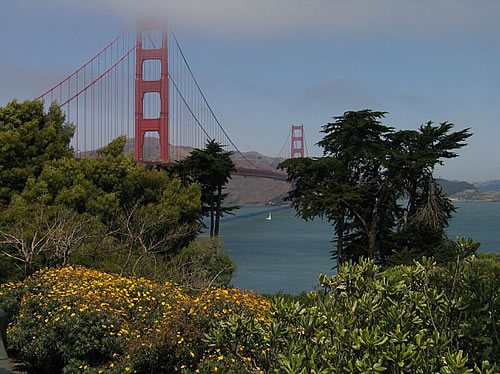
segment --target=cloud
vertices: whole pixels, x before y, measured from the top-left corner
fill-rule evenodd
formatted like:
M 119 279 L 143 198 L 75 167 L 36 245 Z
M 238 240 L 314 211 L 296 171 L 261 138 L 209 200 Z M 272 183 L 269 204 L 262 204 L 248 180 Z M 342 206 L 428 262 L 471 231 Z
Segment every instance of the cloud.
M 0 82 L 3 82 L 0 86 L 0 106 L 4 105 L 8 102 L 15 98 L 21 101 L 33 99 L 55 83 L 60 81 L 64 77 L 57 68 L 47 66 L 34 68 L 25 66 L 0 63 Z
M 222 34 L 228 37 L 263 37 L 273 35 L 311 33 L 333 37 L 344 37 L 350 34 L 363 35 L 367 37 L 382 33 L 395 33 L 415 37 L 430 37 L 434 39 L 459 34 L 481 33 L 493 38 L 499 27 L 497 21 L 500 15 L 500 2 L 495 0 L 484 0 L 479 3 L 466 0 L 421 0 L 417 1 L 403 0 L 353 0 L 349 1 L 331 0 L 147 0 L 140 1 L 133 0 L 91 0 L 84 2 L 78 2 L 76 6 L 83 6 L 91 8 L 99 7 L 114 13 L 118 12 L 128 19 L 148 19 L 169 18 L 174 25 L 210 34 Z M 75 3 L 64 0 L 53 0 L 52 4 L 60 6 L 75 6 Z

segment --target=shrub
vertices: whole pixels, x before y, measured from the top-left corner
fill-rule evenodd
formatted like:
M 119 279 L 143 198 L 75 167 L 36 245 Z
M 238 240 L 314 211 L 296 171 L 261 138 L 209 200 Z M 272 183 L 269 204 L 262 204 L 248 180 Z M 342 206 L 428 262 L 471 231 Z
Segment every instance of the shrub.
M 214 287 L 227 287 L 233 277 L 236 270 L 236 266 L 231 260 L 228 255 L 218 251 L 222 244 L 218 238 L 207 238 L 202 240 L 198 239 L 193 241 L 185 248 L 184 248 L 164 266 L 165 272 L 165 276 L 169 279 L 173 279 L 184 288 L 198 290 Z
M 498 322 L 494 317 L 500 313 L 499 299 L 500 285 L 498 260 L 469 258 L 447 268 L 438 268 L 433 260 L 425 259 L 411 266 L 398 266 L 381 273 L 372 261 L 363 260 L 358 264 L 348 263 L 339 269 L 339 274 L 332 277 L 322 276 L 318 277 L 326 292 L 312 293 L 307 303 L 276 297 L 271 303 L 269 325 L 237 315 L 212 325 L 206 338 L 208 345 L 220 348 L 220 355 L 244 360 L 245 372 L 294 373 L 373 373 L 377 372 L 398 373 L 471 373 L 473 368 L 478 373 L 497 373 L 500 359 L 497 336 Z
M 237 312 L 264 320 L 270 303 L 254 294 L 232 289 L 212 289 L 190 296 L 176 285 L 168 282 L 159 284 L 143 278 L 126 278 L 76 266 L 71 266 L 58 269 L 47 269 L 36 273 L 21 283 L 3 284 L 0 289 L 0 305 L 12 313 L 13 320 L 8 332 L 9 348 L 15 357 L 28 363 L 37 371 L 43 373 L 104 372 L 169 373 L 173 371 L 194 368 L 210 354 L 211 349 L 202 339 L 212 320 L 220 321 Z

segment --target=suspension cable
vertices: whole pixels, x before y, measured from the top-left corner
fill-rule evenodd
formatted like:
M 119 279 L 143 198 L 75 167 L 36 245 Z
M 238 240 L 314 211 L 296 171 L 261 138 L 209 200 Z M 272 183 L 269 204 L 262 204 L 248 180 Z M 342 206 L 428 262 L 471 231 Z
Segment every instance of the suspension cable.
M 303 135 L 304 143 L 306 151 L 306 156 L 309 157 L 309 154 L 307 146 L 306 138 L 304 130 L 303 131 Z
M 277 158 L 279 158 L 280 155 L 286 146 L 291 136 L 291 133 L 292 129 L 290 128 L 289 132 L 286 138 L 284 143 L 276 157 Z
M 201 89 L 190 67 L 177 39 L 175 34 L 170 26 L 169 29 L 173 36 L 175 42 L 190 74 L 204 101 L 217 124 L 227 138 L 231 144 L 242 157 L 251 165 L 256 168 L 259 168 L 245 156 L 234 143 L 225 130 L 222 126 L 217 117 L 213 111 Z
M 203 132 L 207 135 L 208 139 L 212 139 L 210 136 L 203 127 L 202 125 L 196 116 L 193 112 L 189 105 L 180 91 L 172 76 L 171 76 L 169 72 L 168 77 L 169 75 L 169 80 L 173 83 L 174 87 L 182 100 L 186 106 L 186 107 L 191 114 L 194 119 L 199 127 L 201 128 Z
M 85 87 L 81 90 L 72 96 L 63 103 L 58 106 L 62 107 L 71 101 L 92 86 L 104 76 L 112 70 L 131 53 L 136 47 L 135 45 L 129 49 L 127 53 L 126 53 L 117 61 L 109 68 L 106 70 L 99 76 Z

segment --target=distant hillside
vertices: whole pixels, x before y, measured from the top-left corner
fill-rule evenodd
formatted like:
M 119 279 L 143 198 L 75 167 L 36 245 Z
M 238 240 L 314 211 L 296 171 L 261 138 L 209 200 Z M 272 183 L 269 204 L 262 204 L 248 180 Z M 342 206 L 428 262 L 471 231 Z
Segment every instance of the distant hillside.
M 229 195 L 227 200 L 228 204 L 244 205 L 255 204 L 266 204 L 270 202 L 277 204 L 283 203 L 283 199 L 291 189 L 291 185 L 284 181 L 261 178 L 237 176 L 233 176 L 228 184 L 226 189 Z M 271 169 L 275 170 L 277 165 L 285 159 L 271 157 L 263 155 L 257 152 L 244 152 L 245 160 L 240 154 L 233 154 L 233 160 L 236 166 L 247 167 L 253 167 L 247 162 L 249 161 L 256 167 L 264 169 Z
M 442 186 L 444 193 L 448 196 L 450 200 L 458 202 L 496 202 L 500 201 L 500 181 L 485 182 L 482 191 L 479 186 L 463 181 L 451 181 L 443 179 L 438 179 L 438 183 Z
M 278 204 L 283 204 L 283 199 L 291 189 L 291 185 L 283 181 L 261 178 L 238 176 L 233 176 L 227 185 L 226 190 L 229 194 L 226 200 L 228 205 L 253 205 L 251 204 L 261 205 L 269 203 Z
M 470 183 L 463 181 L 452 181 L 440 178 L 436 180 L 441 187 L 445 195 L 450 196 L 454 195 L 458 193 L 470 190 L 474 191 L 478 191 L 478 188 L 474 185 Z
M 500 191 L 500 180 L 495 180 L 491 181 L 483 182 L 479 183 L 475 183 L 480 192 L 499 191 Z
M 151 137 L 145 137 L 144 144 L 144 161 L 159 161 L 160 157 L 159 138 Z M 189 155 L 193 148 L 185 146 L 176 146 L 170 145 L 169 150 L 169 159 L 173 161 L 179 160 L 184 158 Z M 127 142 L 125 146 L 125 154 L 134 154 L 135 144 L 135 139 L 133 138 L 131 139 L 127 139 Z
M 254 165 L 259 168 L 270 169 L 276 169 L 277 165 L 286 159 L 280 158 L 275 158 L 263 155 L 257 152 L 243 152 L 244 158 L 239 154 L 235 153 L 233 156 L 233 160 L 236 165 L 240 165 L 243 167 L 250 167 L 248 160 Z
M 159 139 L 152 137 L 145 137 L 144 144 L 144 161 L 160 161 Z M 169 160 L 178 160 L 183 158 L 187 156 L 192 151 L 193 147 L 179 146 L 173 146 L 171 145 L 169 149 Z M 133 155 L 135 148 L 135 138 L 131 138 L 127 140 L 124 149 L 124 153 L 128 155 Z M 92 150 L 94 151 L 83 152 L 82 157 L 97 157 L 97 150 Z

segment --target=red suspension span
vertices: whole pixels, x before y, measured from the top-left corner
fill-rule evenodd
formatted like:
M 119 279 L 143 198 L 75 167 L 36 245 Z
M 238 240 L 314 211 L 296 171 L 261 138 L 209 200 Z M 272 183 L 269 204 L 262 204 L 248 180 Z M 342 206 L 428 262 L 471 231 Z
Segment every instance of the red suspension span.
M 160 144 L 160 161 L 165 163 L 169 161 L 169 141 L 168 137 L 169 131 L 168 120 L 169 116 L 168 97 L 168 58 L 167 31 L 166 27 L 161 27 L 162 43 L 161 48 L 155 48 L 153 43 L 153 49 L 143 49 L 143 43 L 144 37 L 150 37 L 152 28 L 139 25 L 137 29 L 136 54 L 135 107 L 135 161 L 143 161 L 144 153 L 144 143 L 145 133 L 149 131 L 158 132 Z M 160 97 L 160 113 L 158 118 L 144 118 L 144 98 L 146 93 L 159 93 Z M 143 66 L 145 60 L 160 60 L 161 64 L 161 78 L 158 80 L 144 80 L 143 71 Z
M 291 158 L 305 157 L 304 156 L 304 132 L 303 125 L 292 125 L 291 144 Z

